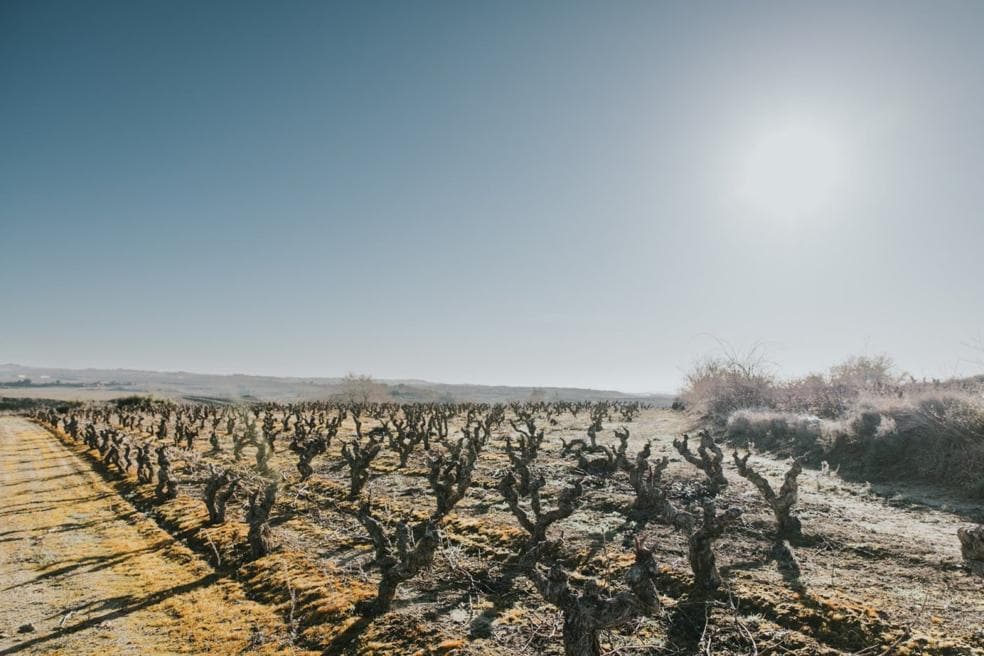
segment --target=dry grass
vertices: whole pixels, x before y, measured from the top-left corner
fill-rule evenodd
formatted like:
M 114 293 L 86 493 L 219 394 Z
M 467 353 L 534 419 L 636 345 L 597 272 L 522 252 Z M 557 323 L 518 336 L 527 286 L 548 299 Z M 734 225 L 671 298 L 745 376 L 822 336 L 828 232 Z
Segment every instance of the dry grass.
M 783 456 L 804 456 L 816 466 L 824 461 L 846 473 L 873 481 L 917 482 L 941 486 L 972 499 L 984 499 L 984 382 L 981 377 L 944 381 L 920 382 L 897 372 L 887 356 L 851 357 L 828 372 L 785 381 L 773 376 L 762 354 L 754 350 L 747 354 L 730 353 L 698 363 L 688 376 L 687 385 L 681 396 L 693 416 L 719 429 L 731 442 L 742 447 L 750 443 Z
M 779 411 L 743 410 L 732 413 L 728 419 L 724 431 L 728 439 L 741 447 L 750 443 L 784 456 L 805 456 L 815 464 L 825 461 L 842 472 L 874 481 L 907 481 L 933 484 L 975 499 L 984 499 L 984 402 L 974 394 L 956 392 L 922 392 L 902 399 L 879 397 L 864 399 L 853 412 L 835 420 Z
M 304 653 L 285 643 L 285 625 L 275 611 L 248 599 L 242 587 L 226 576 L 222 576 L 184 544 L 146 519 L 41 429 L 26 422 L 6 418 L 0 426 L 0 479 L 5 492 L 0 503 L 4 539 L 0 544 L 0 624 L 0 650 L 6 653 L 123 654 L 140 653 L 231 654 L 249 653 L 264 654 Z M 19 624 L 31 622 L 36 629 L 18 642 L 11 642 Z

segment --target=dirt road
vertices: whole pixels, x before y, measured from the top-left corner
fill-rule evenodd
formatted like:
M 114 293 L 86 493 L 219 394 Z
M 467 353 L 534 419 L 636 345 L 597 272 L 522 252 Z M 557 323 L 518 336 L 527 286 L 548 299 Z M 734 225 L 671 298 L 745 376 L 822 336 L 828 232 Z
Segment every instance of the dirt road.
M 170 654 L 293 653 L 284 647 L 285 628 L 271 609 L 247 600 L 237 583 L 224 577 L 121 499 L 89 466 L 76 458 L 53 436 L 24 419 L 0 415 L 0 654 Z

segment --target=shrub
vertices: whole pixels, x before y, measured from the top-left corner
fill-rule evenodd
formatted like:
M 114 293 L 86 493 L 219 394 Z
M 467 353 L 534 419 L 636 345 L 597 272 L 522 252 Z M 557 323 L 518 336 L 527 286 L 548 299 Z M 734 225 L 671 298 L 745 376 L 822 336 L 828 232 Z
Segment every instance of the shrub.
M 859 390 L 842 382 L 834 382 L 821 374 L 811 374 L 802 378 L 793 380 L 778 386 L 774 393 L 775 406 L 786 411 L 831 419 L 838 418 L 848 411 L 858 399 Z
M 838 423 L 824 420 L 813 415 L 766 411 L 743 410 L 734 413 L 729 417 L 725 429 L 726 439 L 739 446 L 747 447 L 753 444 L 757 447 L 771 451 L 783 456 L 819 454 L 829 447 L 839 427 Z
M 730 416 L 725 427 L 725 438 L 739 446 L 755 445 L 783 456 L 805 456 L 814 463 L 824 459 L 841 466 L 841 471 L 870 480 L 916 481 L 940 485 L 974 498 L 984 498 L 984 402 L 974 395 L 955 392 L 925 392 L 913 397 L 889 400 L 884 397 L 862 398 L 857 407 L 838 421 L 809 415 L 768 411 L 739 410 Z
M 749 408 L 769 408 L 774 406 L 774 377 L 758 365 L 740 362 L 731 357 L 719 358 L 709 358 L 697 363 L 687 375 L 685 387 L 680 396 L 683 403 L 690 411 L 717 423 L 723 424 L 731 413 L 737 410 Z
M 753 409 L 770 409 L 816 416 L 825 419 L 837 419 L 850 412 L 863 398 L 897 396 L 903 395 L 905 374 L 897 373 L 893 361 L 887 356 L 854 356 L 831 368 L 828 374 L 814 373 L 798 379 L 780 380 L 773 375 L 760 351 L 754 348 L 743 354 L 723 345 L 724 355 L 700 360 L 687 375 L 685 386 L 680 396 L 681 406 L 721 426 L 734 411 Z M 916 385 L 909 383 L 911 390 Z
M 850 421 L 850 437 L 847 441 L 848 451 L 859 455 L 858 466 L 865 475 L 873 479 L 893 479 L 912 480 L 945 485 L 966 494 L 978 494 L 984 485 L 984 403 L 971 395 L 949 392 L 923 394 L 918 397 L 862 410 Z
M 830 381 L 832 385 L 858 390 L 885 390 L 897 386 L 903 381 L 904 375 L 896 372 L 896 367 L 891 358 L 884 354 L 872 356 L 852 356 L 841 363 L 832 367 L 830 371 Z

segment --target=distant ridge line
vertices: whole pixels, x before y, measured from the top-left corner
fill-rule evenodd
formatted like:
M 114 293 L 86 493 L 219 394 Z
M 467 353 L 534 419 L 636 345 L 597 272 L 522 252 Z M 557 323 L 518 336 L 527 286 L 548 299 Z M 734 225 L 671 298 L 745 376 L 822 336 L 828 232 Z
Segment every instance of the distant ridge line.
M 329 399 L 343 392 L 343 377 L 284 377 L 241 374 L 207 374 L 182 371 L 156 371 L 133 369 L 66 368 L 36 367 L 8 363 L 0 365 L 0 381 L 6 391 L 17 390 L 20 396 L 28 396 L 43 389 L 52 390 L 54 382 L 69 397 L 73 389 L 78 389 L 78 398 L 85 398 L 85 390 L 125 395 L 146 394 L 176 399 L 192 399 L 215 403 L 233 403 L 257 400 L 270 401 L 291 401 Z M 528 400 L 533 397 L 549 401 L 633 400 L 668 406 L 674 395 L 657 393 L 631 393 L 591 388 L 437 383 L 416 379 L 375 379 L 398 402 L 455 401 L 490 402 L 508 402 Z

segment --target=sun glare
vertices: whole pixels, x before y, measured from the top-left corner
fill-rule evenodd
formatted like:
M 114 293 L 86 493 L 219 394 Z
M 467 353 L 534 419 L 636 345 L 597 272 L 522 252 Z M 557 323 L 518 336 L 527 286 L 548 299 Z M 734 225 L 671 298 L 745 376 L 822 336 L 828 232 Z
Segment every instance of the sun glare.
M 844 180 L 844 161 L 842 143 L 830 129 L 811 121 L 802 120 L 785 122 L 759 135 L 745 153 L 741 166 L 738 192 L 740 197 L 758 211 L 779 219 L 796 220 L 822 213 L 836 199 Z

